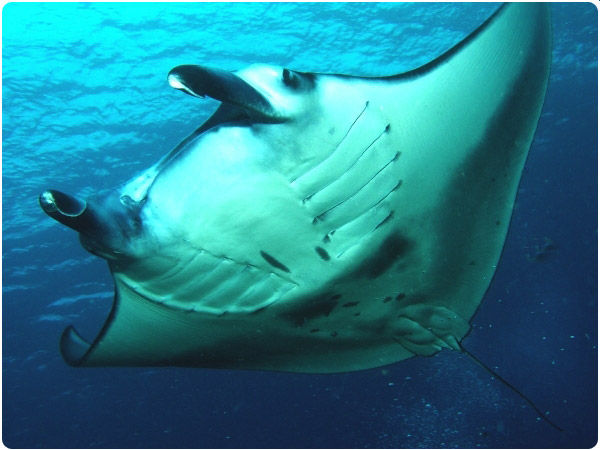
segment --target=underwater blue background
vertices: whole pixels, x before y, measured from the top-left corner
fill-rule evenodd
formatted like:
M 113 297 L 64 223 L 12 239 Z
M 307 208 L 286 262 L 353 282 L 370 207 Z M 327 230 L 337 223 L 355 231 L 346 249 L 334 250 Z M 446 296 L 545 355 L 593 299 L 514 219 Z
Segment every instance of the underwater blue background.
M 593 3 L 552 4 L 554 43 L 552 73 L 543 113 L 523 177 L 506 246 L 495 278 L 462 345 L 528 396 L 565 432 L 560 433 L 547 424 L 517 395 L 462 354 L 445 350 L 431 358 L 415 358 L 387 367 L 355 373 L 319 375 L 171 368 L 150 369 L 130 368 L 73 369 L 61 359 L 58 348 L 59 333 L 71 322 L 86 338 L 94 338 L 107 316 L 112 302 L 112 282 L 105 262 L 81 249 L 75 233 L 45 216 L 36 197 L 48 187 L 82 197 L 125 181 L 156 161 L 204 120 L 218 103 L 190 97 L 168 87 L 165 76 L 171 67 L 187 62 L 234 70 L 258 61 L 305 71 L 382 75 L 401 72 L 425 63 L 463 38 L 493 12 L 498 4 L 290 3 L 256 4 L 105 4 L 9 3 L 2 10 L 2 391 L 2 440 L 8 447 L 474 447 L 592 447 L 597 440 L 597 120 L 597 11 Z

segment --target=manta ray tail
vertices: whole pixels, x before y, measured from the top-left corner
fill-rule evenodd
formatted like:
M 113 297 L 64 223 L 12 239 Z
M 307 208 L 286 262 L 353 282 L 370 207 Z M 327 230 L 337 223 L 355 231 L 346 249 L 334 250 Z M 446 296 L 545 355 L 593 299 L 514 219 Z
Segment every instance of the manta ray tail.
M 518 395 L 524 400 L 535 410 L 539 417 L 545 421 L 553 427 L 559 431 L 563 432 L 563 429 L 551 421 L 529 398 L 509 382 L 492 369 L 485 364 L 479 359 L 467 350 L 461 347 L 462 352 L 465 354 L 478 365 L 484 369 L 494 377 L 496 378 Z

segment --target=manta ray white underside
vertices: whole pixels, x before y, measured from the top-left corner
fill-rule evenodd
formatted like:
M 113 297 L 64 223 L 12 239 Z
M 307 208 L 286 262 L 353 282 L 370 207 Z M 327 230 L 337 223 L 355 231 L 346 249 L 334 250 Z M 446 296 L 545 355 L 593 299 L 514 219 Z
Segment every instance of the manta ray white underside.
M 67 363 L 78 366 L 142 366 L 165 365 L 263 369 L 306 372 L 335 372 L 373 368 L 417 355 L 431 355 L 443 348 L 457 349 L 491 281 L 505 241 L 519 181 L 544 100 L 550 65 L 550 17 L 548 4 L 520 3 L 505 5 L 459 44 L 425 66 L 403 74 L 380 78 L 298 72 L 283 68 L 257 65 L 234 73 L 193 65 L 177 66 L 168 76 L 169 85 L 196 97 L 210 96 L 223 102 L 212 117 L 154 166 L 122 186 L 82 201 L 53 190 L 43 193 L 39 201 L 50 216 L 80 232 L 82 244 L 92 252 L 107 259 L 116 284 L 114 307 L 102 331 L 90 344 L 69 327 L 62 336 L 61 349 Z

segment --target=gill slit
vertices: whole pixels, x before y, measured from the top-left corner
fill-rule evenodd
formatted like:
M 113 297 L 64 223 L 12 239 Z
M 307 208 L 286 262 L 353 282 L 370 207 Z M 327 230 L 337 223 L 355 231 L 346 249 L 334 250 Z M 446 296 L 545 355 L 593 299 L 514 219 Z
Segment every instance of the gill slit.
M 369 101 L 365 101 L 365 105 L 361 111 L 350 126 L 347 131 L 343 137 L 335 147 L 332 153 L 323 161 L 316 166 L 312 168 L 307 172 L 300 175 L 290 182 L 290 185 L 294 183 L 299 179 L 309 173 L 313 170 L 325 163 L 339 148 L 344 142 L 356 124 L 365 112 L 369 105 Z M 312 195 L 305 198 L 304 201 L 314 195 L 313 193 Z
M 382 171 L 399 158 L 401 152 L 396 152 L 393 158 L 388 162 L 380 169 L 364 184 L 356 191 L 346 199 L 329 208 L 317 216 L 313 219 L 313 223 L 316 223 L 322 220 L 325 215 L 331 211 L 354 197 L 363 189 L 375 179 Z M 370 210 L 376 206 L 394 191 L 399 185 L 398 184 L 389 192 L 383 197 L 374 205 L 368 210 Z
M 358 162 L 369 149 L 391 128 L 389 123 L 382 132 L 365 148 L 355 160 L 346 170 L 340 177 L 331 181 L 327 184 L 323 186 L 318 190 L 314 192 L 303 200 L 303 204 L 304 203 L 311 199 L 315 195 L 322 191 L 338 180 L 351 170 Z

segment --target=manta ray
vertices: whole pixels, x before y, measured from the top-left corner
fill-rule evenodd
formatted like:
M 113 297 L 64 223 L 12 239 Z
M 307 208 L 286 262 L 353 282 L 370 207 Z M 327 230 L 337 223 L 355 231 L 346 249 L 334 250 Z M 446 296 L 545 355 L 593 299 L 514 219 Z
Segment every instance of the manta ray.
M 86 340 L 71 325 L 63 332 L 59 346 L 66 363 L 75 366 L 177 366 L 324 373 L 353 371 L 391 364 L 417 355 L 430 356 L 445 348 L 458 351 L 495 272 L 507 234 L 520 178 L 541 112 L 549 76 L 551 53 L 550 6 L 538 3 L 505 4 L 461 42 L 427 64 L 404 73 L 381 77 L 306 72 L 266 65 L 252 65 L 235 73 L 197 65 L 180 65 L 168 73 L 168 85 L 195 97 L 210 97 L 222 102 L 212 116 L 154 165 L 123 185 L 84 200 L 50 189 L 38 199 L 46 214 L 78 232 L 84 248 L 107 261 L 116 287 L 111 313 L 96 339 Z

